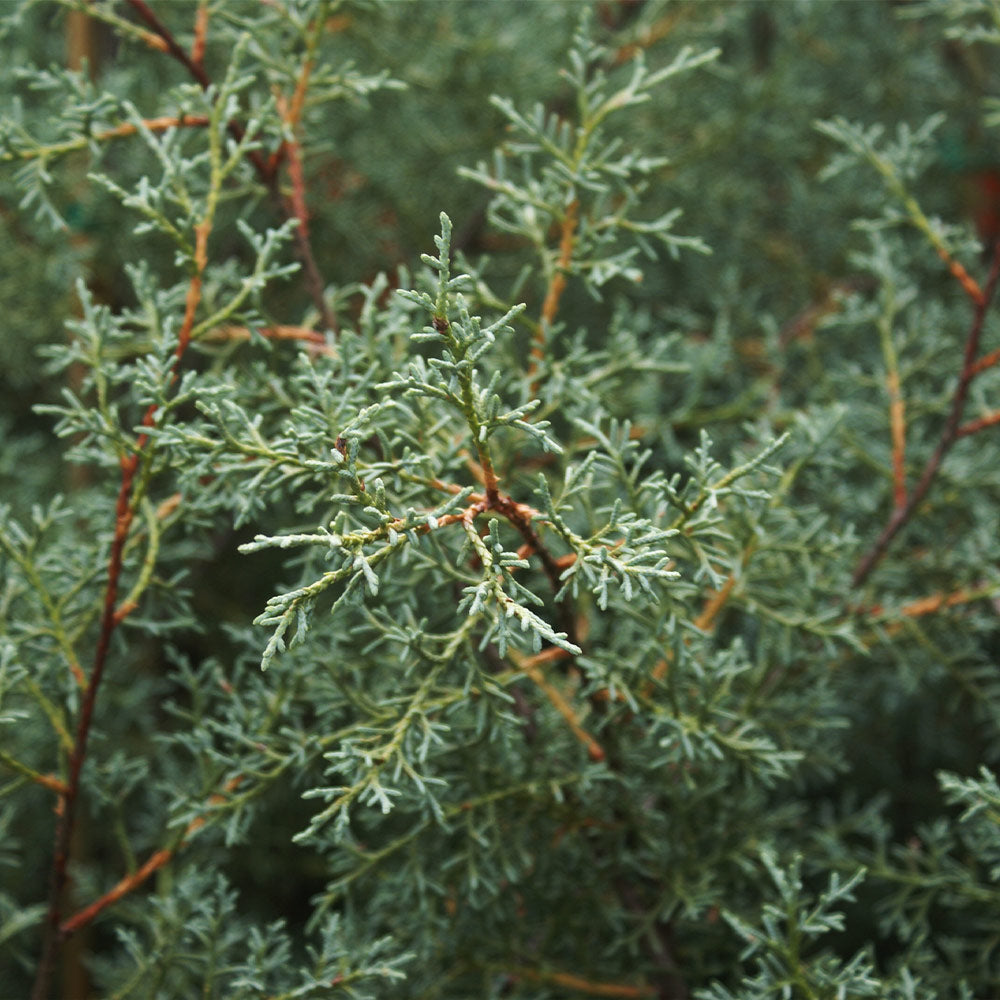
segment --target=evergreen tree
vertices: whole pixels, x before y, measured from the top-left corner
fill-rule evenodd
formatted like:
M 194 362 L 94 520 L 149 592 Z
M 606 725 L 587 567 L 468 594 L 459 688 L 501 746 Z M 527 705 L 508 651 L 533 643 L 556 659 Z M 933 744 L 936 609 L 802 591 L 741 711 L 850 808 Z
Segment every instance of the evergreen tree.
M 27 0 L 3 9 L 0 138 L 3 449 L 0 453 L 0 997 L 321 997 L 992 998 L 1000 996 L 1000 683 L 1000 498 L 997 190 L 1000 16 L 998 0 L 831 3 L 239 0 Z

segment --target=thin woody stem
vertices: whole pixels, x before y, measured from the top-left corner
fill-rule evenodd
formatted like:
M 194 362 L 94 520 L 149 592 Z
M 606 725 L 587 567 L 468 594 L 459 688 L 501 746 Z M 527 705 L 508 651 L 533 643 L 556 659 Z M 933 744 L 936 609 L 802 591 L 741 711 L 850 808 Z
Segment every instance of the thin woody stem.
M 191 60 L 194 65 L 203 68 L 208 24 L 208 9 L 207 0 L 200 0 L 195 17 L 194 36 L 191 53 Z
M 895 295 L 890 287 L 887 301 L 878 322 L 882 351 L 886 367 L 886 387 L 889 400 L 889 409 L 893 478 L 894 509 L 905 505 L 906 495 L 905 464 L 906 434 L 905 409 L 902 394 L 897 353 L 893 340 L 893 329 L 896 312 Z
M 951 593 L 939 592 L 914 600 L 896 609 L 888 610 L 878 604 L 862 609 L 865 615 L 870 620 L 886 622 L 888 628 L 898 627 L 900 619 L 917 618 L 936 613 L 942 610 L 958 607 L 977 601 L 994 598 L 998 589 L 995 584 L 984 584 L 970 588 L 961 588 Z
M 300 223 L 295 235 L 296 248 L 302 263 L 306 286 L 315 307 L 326 329 L 336 332 L 338 328 L 335 316 L 327 304 L 323 292 L 325 286 L 314 255 L 307 231 L 302 231 L 302 219 L 296 211 L 292 200 L 283 196 L 278 183 L 277 160 L 270 162 L 264 158 L 258 150 L 250 149 L 246 154 L 260 180 L 266 187 L 272 200 L 287 218 L 298 218 Z M 194 61 L 177 41 L 171 32 L 159 19 L 145 0 L 128 0 L 131 6 L 158 38 L 162 39 L 169 54 L 182 64 L 203 89 L 208 89 L 213 82 L 201 63 Z M 240 142 L 245 138 L 245 129 L 233 119 L 225 126 L 235 141 Z
M 332 347 L 321 333 L 306 327 L 282 324 L 251 329 L 243 326 L 229 325 L 215 328 L 202 335 L 199 340 L 203 342 L 249 341 L 256 334 L 267 339 L 279 341 L 297 341 L 305 345 L 310 355 L 336 356 L 336 348 Z
M 977 306 L 983 305 L 986 297 L 978 284 L 968 273 L 964 266 L 949 254 L 943 246 L 936 245 L 935 248 L 939 256 L 946 265 L 952 276 L 956 278 L 963 290 Z
M 905 503 L 906 495 L 905 458 L 905 412 L 899 382 L 898 371 L 890 372 L 887 382 L 890 399 L 890 420 L 892 447 L 893 479 L 894 489 L 894 504 L 898 507 Z
M 982 294 L 976 304 L 973 319 L 967 336 L 962 367 L 952 401 L 951 409 L 935 449 L 925 466 L 920 478 L 903 505 L 896 507 L 882 533 L 857 566 L 851 584 L 856 588 L 862 585 L 884 556 L 895 537 L 909 521 L 931 487 L 948 452 L 962 434 L 961 421 L 967 399 L 969 386 L 975 375 L 982 368 L 977 368 L 977 359 L 986 315 L 995 295 L 1000 272 L 1000 239 L 994 246 L 992 263 Z
M 728 575 L 722 586 L 716 591 L 709 592 L 702 610 L 694 619 L 692 623 L 699 631 L 708 632 L 714 629 L 717 618 L 727 604 L 734 590 L 737 579 L 737 572 L 734 568 Z M 651 695 L 654 683 L 663 680 L 672 665 L 669 653 L 658 661 L 652 670 L 644 688 L 644 693 L 647 697 Z M 756 547 L 751 543 L 744 552 L 741 559 L 741 567 L 746 567 Z
M 186 845 L 195 832 L 205 825 L 206 820 L 203 814 L 190 821 L 179 842 L 173 847 L 162 848 L 156 851 L 135 871 L 121 879 L 114 887 L 63 923 L 60 928 L 60 932 L 64 937 L 74 933 L 90 922 L 101 912 L 140 886 L 158 870 L 171 861 L 179 849 Z M 211 796 L 208 801 L 209 807 L 217 805 L 226 801 L 226 794 L 234 790 L 243 780 L 240 775 L 226 782 L 223 793 L 217 793 Z
M 958 437 L 968 436 L 976 433 L 988 427 L 1000 423 L 1000 410 L 997 410 L 976 419 L 968 422 L 959 427 L 957 434 Z
M 167 52 L 176 60 L 182 64 L 203 90 L 208 90 L 212 85 L 212 80 L 202 65 L 192 60 L 170 31 L 159 19 L 145 0 L 128 0 L 130 5 L 155 34 L 163 40 Z M 250 149 L 246 154 L 260 178 L 273 194 L 277 194 L 276 176 L 257 150 Z M 245 140 L 245 130 L 236 120 L 229 120 L 226 124 L 227 131 L 238 144 Z
M 553 985 L 572 992 L 590 996 L 620 998 L 624 1000 L 639 1000 L 656 997 L 656 992 L 652 987 L 610 982 L 597 981 L 570 973 L 522 967 L 504 969 L 512 976 L 532 982 Z
M 141 125 L 131 122 L 126 122 L 99 132 L 58 143 L 15 152 L 5 152 L 0 155 L 0 161 L 15 160 L 29 160 L 51 157 L 86 149 L 91 142 L 100 143 L 136 135 L 141 127 L 153 133 L 165 131 L 170 128 L 203 127 L 209 124 L 209 116 L 199 115 L 180 115 L 178 116 L 164 116 L 142 120 Z
M 576 241 L 576 231 L 578 223 L 579 199 L 573 199 L 568 206 L 562 222 L 558 259 L 551 275 L 541 310 L 541 321 L 537 328 L 531 352 L 529 374 L 535 374 L 546 355 L 548 337 L 557 314 L 560 301 L 566 286 L 566 273 L 571 263 Z
M 156 404 L 150 404 L 140 424 L 145 429 L 138 435 L 131 453 L 121 458 L 121 478 L 115 510 L 115 528 L 108 560 L 105 594 L 93 664 L 88 682 L 82 697 L 73 747 L 69 756 L 69 772 L 62 798 L 54 848 L 42 953 L 32 994 L 32 1000 L 47 1000 L 59 947 L 64 935 L 59 925 L 61 903 L 67 880 L 67 873 L 82 773 L 97 696 L 106 666 L 113 634 L 122 620 L 118 606 L 118 596 L 125 549 L 135 512 L 134 488 L 144 449 L 149 440 L 147 430 L 153 426 L 158 408 Z M 179 367 L 190 341 L 196 312 L 201 299 L 202 274 L 207 263 L 207 241 L 211 226 L 209 216 L 195 227 L 196 236 L 195 272 L 189 283 L 183 319 L 168 382 L 176 382 Z
M 996 365 L 1000 360 L 1000 347 L 978 359 L 972 367 L 970 372 L 974 375 L 978 374 L 988 368 Z
M 305 282 L 325 328 L 334 332 L 339 328 L 336 316 L 326 303 L 324 292 L 324 283 L 312 252 L 304 175 L 299 140 L 294 137 L 304 109 L 311 74 L 315 63 L 316 51 L 330 5 L 325 1 L 318 10 L 306 43 L 306 50 L 290 105 L 282 96 L 277 105 L 291 138 L 283 143 L 268 165 L 272 171 L 282 157 L 286 160 L 292 192 L 284 202 L 286 214 L 294 217 L 300 222 L 295 232 L 296 245 L 303 264 Z
M 578 715 L 572 706 L 562 694 L 545 676 L 541 666 L 544 662 L 564 659 L 570 655 L 565 651 L 555 647 L 530 657 L 523 657 L 513 651 L 508 654 L 516 666 L 526 674 L 545 695 L 556 710 L 563 718 L 575 738 L 586 747 L 589 758 L 595 762 L 605 761 L 606 754 L 603 748 L 598 742 L 584 727 Z
M 211 84 L 211 80 L 198 59 L 192 59 L 152 10 L 145 0 L 128 0 L 130 5 L 157 37 L 161 38 L 166 47 L 166 51 L 185 67 L 193 78 L 206 90 Z
M 60 795 L 65 795 L 68 789 L 66 784 L 54 776 L 40 773 L 1 749 L 0 750 L 0 762 L 24 777 Z

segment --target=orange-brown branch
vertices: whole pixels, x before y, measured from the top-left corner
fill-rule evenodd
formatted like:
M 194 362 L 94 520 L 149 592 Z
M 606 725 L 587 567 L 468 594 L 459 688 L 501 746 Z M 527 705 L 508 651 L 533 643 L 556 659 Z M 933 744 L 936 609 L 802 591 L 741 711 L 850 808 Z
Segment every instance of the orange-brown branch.
M 199 4 L 195 14 L 194 31 L 191 53 L 191 61 L 195 66 L 203 67 L 207 36 L 208 18 L 208 4 L 203 0 Z
M 519 967 L 508 970 L 511 975 L 529 981 L 548 984 L 592 996 L 623 998 L 627 1000 L 639 1000 L 656 997 L 656 990 L 650 986 L 644 985 L 637 986 L 619 983 L 596 981 L 570 973 Z
M 206 127 L 209 123 L 209 117 L 202 115 L 185 115 L 181 116 L 164 116 L 142 120 L 142 126 L 151 132 L 162 132 L 170 128 L 189 127 Z M 133 123 L 124 123 L 116 127 L 97 134 L 95 138 L 99 140 L 131 136 L 138 132 L 139 126 Z
M 943 608 L 949 608 L 968 603 L 974 600 L 980 599 L 984 596 L 983 592 L 964 589 L 949 594 L 939 593 L 906 604 L 900 610 L 901 614 L 908 617 L 921 617 L 935 612 Z
M 151 875 L 170 861 L 174 853 L 171 849 L 162 849 L 157 851 L 135 872 L 119 881 L 115 886 L 104 895 L 63 923 L 59 931 L 64 935 L 72 934 L 92 920 L 104 909 L 116 902 L 146 881 Z
M 548 336 L 557 314 L 560 301 L 566 286 L 566 274 L 571 263 L 575 245 L 579 206 L 579 199 L 574 199 L 568 206 L 562 222 L 558 259 L 548 286 L 541 310 L 541 320 L 536 333 L 531 353 L 531 362 L 528 373 L 534 373 L 545 356 Z
M 113 888 L 65 921 L 60 928 L 60 932 L 65 936 L 73 933 L 90 922 L 101 912 L 143 884 L 151 875 L 171 861 L 178 851 L 188 843 L 192 835 L 205 824 L 206 819 L 203 814 L 190 822 L 180 843 L 175 847 L 156 850 L 139 869 L 121 879 Z M 210 806 L 225 802 L 226 794 L 234 790 L 241 783 L 242 778 L 238 776 L 225 783 L 224 792 L 212 795 L 208 801 Z
M 140 432 L 130 453 L 120 458 L 121 477 L 115 509 L 115 526 L 107 564 L 104 602 L 90 677 L 82 696 L 73 748 L 69 756 L 68 777 L 61 801 L 62 806 L 57 825 L 42 953 L 31 1000 L 46 1000 L 62 933 L 60 929 L 60 910 L 67 879 L 70 845 L 75 824 L 75 813 L 97 694 L 104 674 L 113 635 L 124 616 L 118 606 L 118 595 L 126 545 L 135 513 L 134 486 L 144 448 L 149 440 L 148 429 L 153 426 L 158 408 L 156 404 L 151 404 L 143 416 Z M 180 328 L 169 377 L 170 384 L 177 380 L 179 367 L 190 341 L 196 312 L 201 299 L 202 275 L 207 262 L 207 242 L 211 226 L 209 219 L 195 226 L 195 271 L 190 280 L 186 297 L 184 318 Z
M 988 424 L 977 421 L 965 425 L 961 423 L 968 396 L 969 387 L 976 373 L 979 351 L 987 312 L 994 299 L 1000 279 L 1000 239 L 993 248 L 992 261 L 983 290 L 975 286 L 978 296 L 973 298 L 975 307 L 967 335 L 960 372 L 952 399 L 950 410 L 934 451 L 926 463 L 920 477 L 902 505 L 895 506 L 883 531 L 857 565 L 852 578 L 852 586 L 856 588 L 861 586 L 882 559 L 898 533 L 909 521 L 925 497 L 936 478 L 942 463 L 957 439 L 964 433 L 971 433 Z
M 562 717 L 577 740 L 586 747 L 589 756 L 592 761 L 599 762 L 604 760 L 606 755 L 604 750 L 594 737 L 587 732 L 573 707 L 556 687 L 549 682 L 541 668 L 542 664 L 569 658 L 569 653 L 557 647 L 552 647 L 530 657 L 522 657 L 514 652 L 510 654 L 515 665 L 527 675 L 545 695 L 553 706 Z
M 297 233 L 307 240 L 309 236 L 309 216 L 306 200 L 306 189 L 298 140 L 294 137 L 295 117 L 283 95 L 278 94 L 276 98 L 277 108 L 287 126 L 290 137 L 283 142 L 281 148 L 287 163 L 288 175 L 291 182 L 291 192 L 288 198 L 292 214 L 299 222 Z M 304 84 L 305 80 L 300 80 L 300 84 Z
M 984 355 L 972 364 L 969 369 L 970 376 L 974 376 L 995 365 L 1000 361 L 1000 349 L 997 349 Z
M 315 62 L 312 58 L 304 60 L 301 68 L 291 102 L 287 110 L 287 114 L 283 114 L 284 119 L 290 130 L 294 132 L 301 120 L 311 75 Z
M 988 427 L 1000 424 L 1000 410 L 997 410 L 962 425 L 957 429 L 957 436 L 962 437 L 974 434 Z
M 719 591 L 709 592 L 702 611 L 694 618 L 693 623 L 699 630 L 707 632 L 712 630 L 719 614 L 725 606 L 733 591 L 737 578 L 735 571 L 729 574 Z M 660 681 L 665 677 L 670 667 L 671 658 L 669 654 L 656 663 L 651 672 L 645 693 L 648 695 L 651 691 L 653 683 Z M 743 554 L 742 565 L 746 565 L 753 550 L 752 545 Z
M 0 763 L 29 780 L 61 796 L 65 796 L 69 790 L 68 786 L 54 775 L 41 773 L 24 764 L 10 755 L 0 752 Z
M 905 420 L 904 405 L 901 393 L 898 371 L 890 370 L 887 376 L 887 389 L 890 401 L 890 428 L 891 432 L 894 502 L 895 508 L 901 508 L 906 501 L 905 464 Z
M 255 333 L 267 339 L 282 341 L 300 341 L 306 344 L 311 355 L 336 356 L 337 349 L 328 343 L 323 334 L 310 328 L 292 325 L 279 325 L 257 328 L 252 332 L 248 327 L 229 325 L 209 330 L 200 340 L 207 341 L 249 341 Z
M 983 292 L 978 283 L 968 273 L 962 264 L 956 260 L 942 247 L 936 247 L 939 256 L 948 268 L 950 273 L 956 278 L 963 289 L 976 306 L 982 306 L 985 300 Z

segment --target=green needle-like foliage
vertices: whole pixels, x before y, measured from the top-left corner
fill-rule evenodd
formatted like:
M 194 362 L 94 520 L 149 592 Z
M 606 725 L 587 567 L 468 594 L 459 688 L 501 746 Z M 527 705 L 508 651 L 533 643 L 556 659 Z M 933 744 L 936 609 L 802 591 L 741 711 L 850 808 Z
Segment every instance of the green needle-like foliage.
M 990 999 L 1000 995 L 1000 320 L 1000 5 L 997 0 L 745 2 L 722 0 L 406 0 L 17 0 L 0 9 L 0 790 L 0 998 L 657 998 L 661 1000 Z

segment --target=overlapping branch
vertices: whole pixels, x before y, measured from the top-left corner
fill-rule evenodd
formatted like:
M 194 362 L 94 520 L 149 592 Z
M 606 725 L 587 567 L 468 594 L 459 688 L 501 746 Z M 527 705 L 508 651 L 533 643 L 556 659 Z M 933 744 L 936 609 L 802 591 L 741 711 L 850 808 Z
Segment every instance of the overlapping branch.
M 248 149 L 246 156 L 275 203 L 281 206 L 284 216 L 300 221 L 295 234 L 296 247 L 303 266 L 307 286 L 314 305 L 326 329 L 336 332 L 338 323 L 326 300 L 323 281 L 309 237 L 305 204 L 305 190 L 297 141 L 293 139 L 285 141 L 274 156 L 267 158 L 257 149 Z M 132 8 L 147 25 L 155 37 L 161 39 L 166 51 L 185 68 L 204 90 L 211 88 L 212 82 L 202 62 L 207 26 L 205 8 L 200 5 L 197 13 L 195 46 L 190 56 L 144 0 L 127 0 Z M 325 5 L 318 15 L 309 37 L 307 54 L 292 103 L 287 109 L 286 122 L 293 131 L 303 106 L 316 46 L 325 22 Z M 294 193 L 286 197 L 281 192 L 278 181 L 278 166 L 287 156 Z M 226 128 L 237 143 L 242 142 L 245 136 L 243 125 L 231 119 Z
M 124 617 L 117 602 L 125 548 L 136 510 L 134 493 L 136 478 L 149 437 L 147 430 L 153 427 L 158 409 L 157 404 L 150 404 L 140 422 L 144 430 L 137 436 L 130 454 L 121 458 L 121 477 L 115 509 L 115 525 L 106 572 L 105 593 L 93 663 L 81 703 L 73 748 L 69 758 L 68 778 L 62 796 L 53 857 L 44 945 L 32 996 L 34 1000 L 43 1000 L 47 997 L 56 954 L 63 932 L 59 925 L 61 901 L 67 880 L 70 846 L 74 828 L 82 774 L 97 696 L 107 663 L 112 637 Z M 197 310 L 201 300 L 202 276 L 207 263 L 207 242 L 212 222 L 211 215 L 207 215 L 196 227 L 195 271 L 189 282 L 183 319 L 179 332 L 169 379 L 170 384 L 177 380 L 180 365 L 189 344 Z
M 856 588 L 862 586 L 882 559 L 896 536 L 911 519 L 933 484 L 946 456 L 959 438 L 1000 422 L 1000 415 L 990 415 L 963 426 L 962 422 L 970 386 L 975 376 L 1000 358 L 1000 352 L 993 351 L 991 355 L 980 357 L 980 346 L 986 317 L 995 297 L 1000 276 L 1000 239 L 993 248 L 992 262 L 981 294 L 973 298 L 974 312 L 966 337 L 962 363 L 952 397 L 950 410 L 940 434 L 937 445 L 925 464 L 916 485 L 895 506 L 885 527 L 875 542 L 858 563 L 852 578 L 852 585 Z M 985 364 L 987 358 L 992 358 L 989 364 Z

